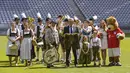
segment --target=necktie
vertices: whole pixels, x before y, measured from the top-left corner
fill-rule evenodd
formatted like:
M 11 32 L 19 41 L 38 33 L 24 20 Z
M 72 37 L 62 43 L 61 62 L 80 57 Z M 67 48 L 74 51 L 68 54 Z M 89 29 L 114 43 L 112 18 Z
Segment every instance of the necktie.
M 72 34 L 72 27 L 70 27 L 71 31 Z

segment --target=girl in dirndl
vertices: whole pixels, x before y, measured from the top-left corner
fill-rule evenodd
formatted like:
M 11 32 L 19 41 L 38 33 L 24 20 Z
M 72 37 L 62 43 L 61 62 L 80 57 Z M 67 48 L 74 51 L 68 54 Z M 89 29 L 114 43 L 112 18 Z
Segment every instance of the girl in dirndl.
M 105 21 L 103 20 L 102 19 L 100 23 L 99 36 L 101 40 L 101 51 L 102 61 L 103 59 L 102 65 L 106 65 L 106 55 L 107 53 L 106 52 L 108 47 L 107 38 L 107 26 Z
M 79 61 L 78 61 L 80 65 L 81 63 L 83 67 L 85 63 L 86 64 L 87 67 L 88 65 L 87 64 L 90 64 L 91 62 L 91 57 L 90 44 L 89 44 L 87 36 L 84 35 L 83 37 L 82 44 L 81 52 L 79 57 Z
M 31 58 L 31 54 L 32 44 L 32 39 L 34 39 L 34 35 L 33 30 L 29 29 L 27 21 L 24 27 L 26 28 L 21 32 L 21 34 L 22 42 L 20 50 L 20 57 L 23 61 L 24 59 L 26 63 L 26 66 L 31 65 L 31 60 L 32 62 Z M 28 63 L 29 60 L 29 65 Z
M 20 33 L 19 29 L 15 28 L 15 22 L 12 22 L 11 24 L 11 28 L 8 29 L 7 32 L 8 44 L 7 45 L 6 54 L 9 58 L 10 66 L 12 66 L 12 62 L 10 61 L 12 61 L 12 57 L 15 57 L 16 58 L 15 62 L 16 60 L 16 65 L 17 67 L 18 55 L 18 47 L 14 49 L 12 49 L 11 50 L 10 45 L 15 45 L 19 46 L 19 43 Z

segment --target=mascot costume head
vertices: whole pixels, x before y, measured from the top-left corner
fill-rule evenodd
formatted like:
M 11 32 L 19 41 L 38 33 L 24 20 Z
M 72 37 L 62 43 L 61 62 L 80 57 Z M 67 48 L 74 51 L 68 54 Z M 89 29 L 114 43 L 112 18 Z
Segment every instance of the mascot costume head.
M 120 29 L 117 21 L 115 17 L 113 16 L 111 16 L 106 19 L 106 20 L 108 28 L 107 32 L 108 36 L 108 49 L 109 61 L 109 63 L 110 61 L 109 66 L 116 66 L 114 65 L 118 66 L 121 66 L 120 59 L 119 61 L 120 53 L 120 40 L 123 40 L 125 36 L 125 35 L 121 29 Z

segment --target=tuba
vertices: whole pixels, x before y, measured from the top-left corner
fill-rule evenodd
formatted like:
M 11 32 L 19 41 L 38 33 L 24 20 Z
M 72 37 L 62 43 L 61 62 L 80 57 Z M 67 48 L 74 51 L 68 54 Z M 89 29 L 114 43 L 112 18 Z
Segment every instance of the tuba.
M 59 54 L 54 46 L 51 46 L 51 48 L 45 51 L 44 55 L 43 53 L 43 61 L 47 64 L 51 64 L 57 61 L 58 61 L 59 57 Z

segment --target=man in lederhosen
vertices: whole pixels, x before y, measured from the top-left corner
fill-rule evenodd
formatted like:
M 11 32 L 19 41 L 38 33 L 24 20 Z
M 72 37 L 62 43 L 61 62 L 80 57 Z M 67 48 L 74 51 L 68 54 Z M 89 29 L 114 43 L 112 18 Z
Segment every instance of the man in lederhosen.
M 55 37 L 53 35 L 52 25 L 51 24 L 52 20 L 50 18 L 46 18 L 46 26 L 44 30 L 45 38 L 45 40 L 46 50 L 50 49 L 52 45 L 53 45 L 55 41 Z M 47 64 L 47 68 L 53 67 L 53 65 L 51 64 Z
M 38 26 L 35 27 L 35 33 L 37 38 L 36 42 L 37 40 L 37 43 L 42 42 L 44 41 L 42 40 L 44 33 L 43 35 L 44 26 L 42 22 L 42 19 L 40 13 L 37 13 L 38 21 Z M 40 47 L 38 45 L 37 47 L 37 51 L 36 51 L 37 53 L 36 57 L 37 55 L 36 59 L 37 57 L 36 61 L 39 61 L 39 51 Z M 44 54 L 43 48 L 44 48 L 42 44 L 41 46 L 42 52 L 42 60 L 40 61 L 43 61 L 43 52 Z
M 69 57 L 71 49 L 72 48 L 74 56 L 74 64 L 76 68 L 77 63 L 77 59 L 76 50 L 79 49 L 79 39 L 78 35 L 79 31 L 77 27 L 73 26 L 72 26 L 74 21 L 73 20 L 71 17 L 69 20 L 69 25 L 65 27 L 64 28 L 64 33 L 63 33 L 65 36 L 65 41 L 66 55 L 66 66 L 69 67 L 69 62 L 70 64 L 69 59 Z

